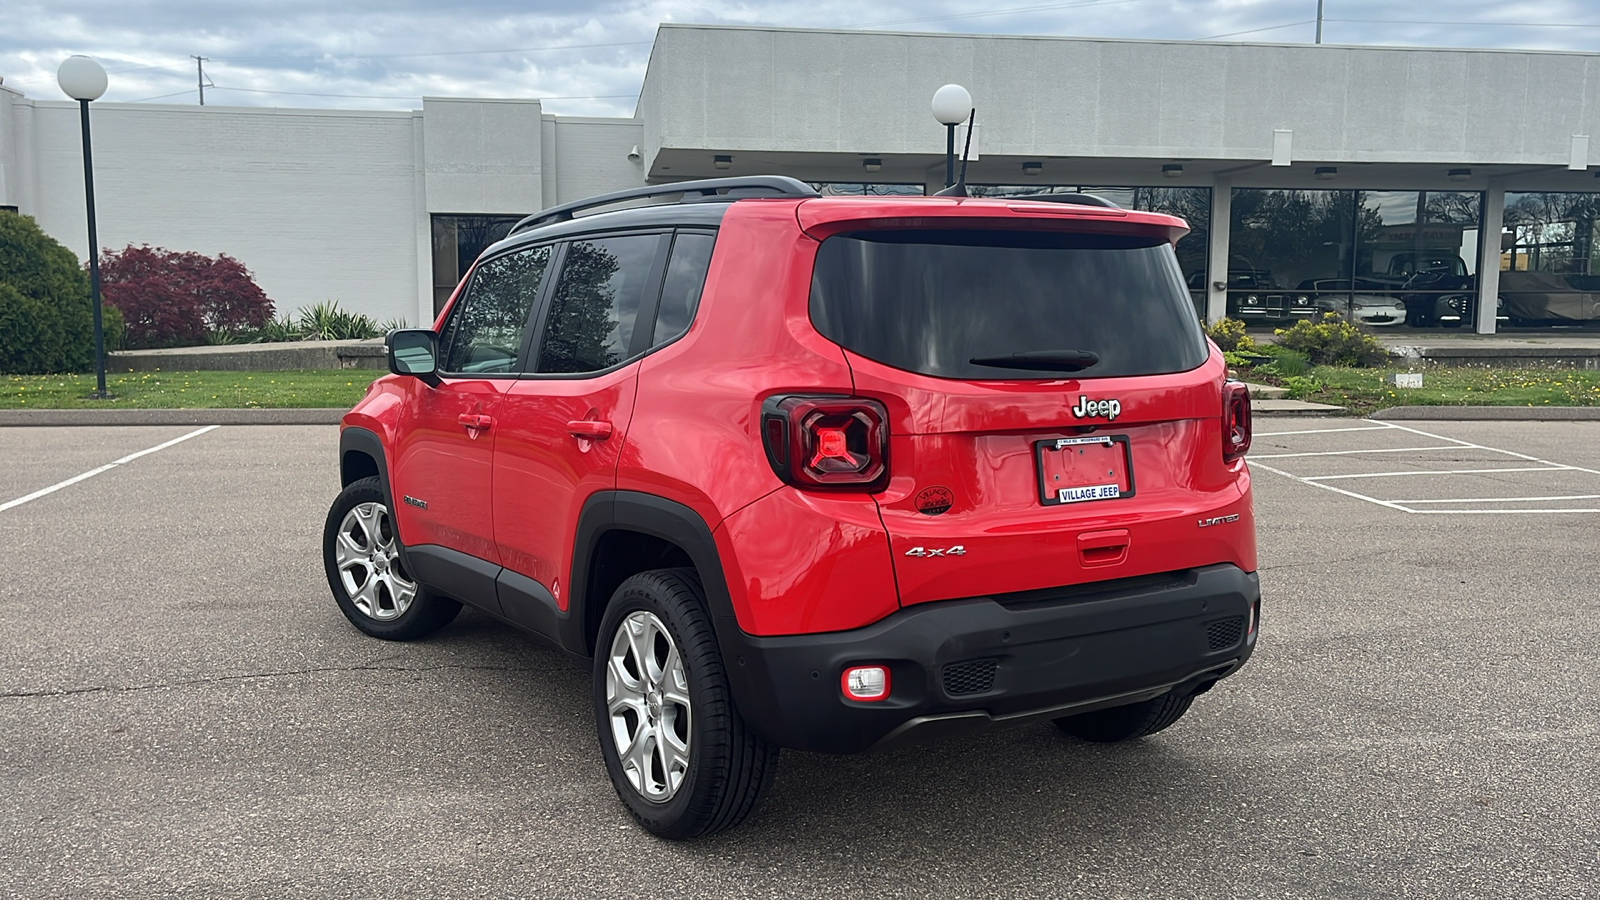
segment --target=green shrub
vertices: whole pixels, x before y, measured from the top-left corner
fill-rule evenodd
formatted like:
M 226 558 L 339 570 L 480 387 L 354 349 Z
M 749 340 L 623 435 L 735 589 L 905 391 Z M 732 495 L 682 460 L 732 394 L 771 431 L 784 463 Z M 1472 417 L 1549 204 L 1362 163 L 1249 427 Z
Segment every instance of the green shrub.
M 1273 358 L 1271 362 L 1258 367 L 1258 371 L 1283 377 L 1304 375 L 1311 366 L 1308 357 L 1303 353 L 1276 345 L 1267 344 L 1261 346 L 1260 352 Z
M 1374 367 L 1382 365 L 1390 358 L 1388 352 L 1377 340 L 1334 313 L 1327 313 L 1315 321 L 1303 320 L 1296 323 L 1292 328 L 1275 330 L 1279 345 L 1286 349 L 1303 353 L 1312 364 L 1351 367 Z
M 305 332 L 294 322 L 289 317 L 270 319 L 255 333 L 254 342 L 284 342 L 305 340 L 306 336 Z
M 379 336 L 378 324 L 364 314 L 342 311 L 337 302 L 331 300 L 305 307 L 301 310 L 298 324 L 302 332 L 310 339 L 333 340 L 368 339 Z
M 1253 367 L 1256 363 L 1256 358 L 1254 355 L 1235 351 L 1224 351 L 1223 355 L 1226 363 L 1231 368 L 1248 368 Z
M 0 211 L 0 372 L 12 374 L 48 374 L 86 371 L 94 367 L 92 312 L 88 280 L 73 253 L 43 232 L 31 217 L 8 211 Z
M 1308 376 L 1292 376 L 1284 378 L 1283 386 L 1287 389 L 1287 395 L 1288 399 L 1300 400 L 1317 391 L 1322 385 L 1316 378 Z
M 1245 322 L 1231 318 L 1224 318 L 1206 327 L 1206 334 L 1225 352 L 1235 351 L 1244 353 L 1255 352 L 1257 348 L 1255 341 L 1245 332 Z
M 107 303 L 102 303 L 102 333 L 106 351 L 121 350 L 126 348 L 126 332 L 124 318 L 119 309 Z

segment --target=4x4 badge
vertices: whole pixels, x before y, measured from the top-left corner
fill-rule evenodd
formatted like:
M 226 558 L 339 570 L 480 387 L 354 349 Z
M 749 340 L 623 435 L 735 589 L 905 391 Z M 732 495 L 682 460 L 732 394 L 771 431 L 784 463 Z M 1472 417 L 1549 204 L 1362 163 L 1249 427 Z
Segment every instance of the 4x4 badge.
M 1103 400 L 1091 400 L 1085 395 L 1080 395 L 1077 405 L 1071 408 L 1072 414 L 1078 418 L 1085 418 L 1103 416 L 1109 421 L 1115 420 L 1121 412 L 1121 402 L 1115 399 Z
M 913 557 L 930 557 L 963 556 L 967 553 L 963 545 L 955 545 L 948 548 L 926 548 L 919 546 L 906 551 L 905 555 Z

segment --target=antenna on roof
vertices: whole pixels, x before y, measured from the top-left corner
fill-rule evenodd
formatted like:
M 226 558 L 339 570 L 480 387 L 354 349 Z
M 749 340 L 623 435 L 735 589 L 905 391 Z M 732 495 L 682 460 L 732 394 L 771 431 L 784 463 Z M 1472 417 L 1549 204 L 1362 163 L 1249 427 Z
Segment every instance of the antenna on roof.
M 933 196 L 967 197 L 966 180 L 967 167 L 975 122 L 975 107 L 970 110 L 967 122 L 967 133 L 962 155 L 958 178 L 954 184 L 938 192 Z

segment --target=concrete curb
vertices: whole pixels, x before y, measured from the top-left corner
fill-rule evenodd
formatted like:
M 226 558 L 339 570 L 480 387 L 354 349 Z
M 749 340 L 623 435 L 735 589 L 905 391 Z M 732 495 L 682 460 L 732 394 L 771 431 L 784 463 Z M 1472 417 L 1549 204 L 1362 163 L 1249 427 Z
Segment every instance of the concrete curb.
M 1399 406 L 1378 411 L 1367 417 L 1378 421 L 1429 420 L 1452 421 L 1600 421 L 1600 407 L 1542 407 L 1448 406 Z
M 0 410 L 0 426 L 12 427 L 41 426 L 151 426 L 198 425 L 337 425 L 346 410 L 325 408 L 281 409 L 222 408 L 218 409 L 66 409 Z
M 1257 417 L 1298 417 L 1341 416 L 1350 415 L 1349 411 L 1343 407 L 1332 405 L 1285 399 L 1263 399 L 1252 401 L 1252 416 Z

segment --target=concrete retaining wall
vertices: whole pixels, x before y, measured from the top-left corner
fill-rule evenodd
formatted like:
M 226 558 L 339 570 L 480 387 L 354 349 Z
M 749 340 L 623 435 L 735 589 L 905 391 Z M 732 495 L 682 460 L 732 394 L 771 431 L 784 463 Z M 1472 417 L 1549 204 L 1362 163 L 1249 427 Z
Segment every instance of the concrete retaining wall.
M 268 344 L 229 345 L 118 352 L 108 355 L 107 372 L 166 371 L 279 371 L 301 369 L 337 369 L 344 368 L 383 369 L 387 367 L 386 352 L 381 341 L 305 341 Z

